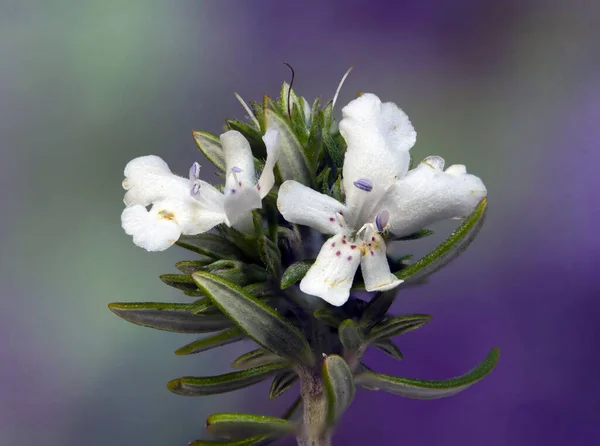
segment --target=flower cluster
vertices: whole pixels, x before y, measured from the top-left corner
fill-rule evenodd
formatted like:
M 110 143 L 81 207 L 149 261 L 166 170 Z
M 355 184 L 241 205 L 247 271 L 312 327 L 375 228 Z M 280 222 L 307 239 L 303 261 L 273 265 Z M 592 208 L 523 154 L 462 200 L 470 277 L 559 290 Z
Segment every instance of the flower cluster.
M 407 115 L 393 103 L 383 103 L 373 94 L 363 94 L 343 108 L 338 131 L 346 145 L 339 180 L 339 192 L 334 199 L 331 187 L 321 191 L 304 176 L 295 178 L 291 168 L 289 135 L 282 135 L 280 127 L 275 124 L 266 127 L 262 137 L 267 155 L 259 180 L 255 172 L 255 160 L 250 144 L 240 132 L 231 130 L 221 135 L 220 140 L 225 162 L 225 185 L 222 191 L 200 179 L 200 167 L 197 162 L 190 168 L 189 179 L 174 175 L 163 160 L 155 156 L 145 156 L 132 160 L 125 169 L 125 209 L 122 215 L 122 225 L 126 233 L 132 236 L 135 244 L 149 251 L 162 251 L 174 244 L 181 235 L 200 234 L 222 224 L 248 234 L 256 232 L 251 210 L 262 208 L 261 200 L 273 189 L 277 194 L 277 207 L 281 218 L 290 224 L 306 226 L 331 237 L 325 240 L 314 262 L 300 282 L 300 290 L 307 294 L 317 296 L 335 306 L 341 306 L 348 300 L 359 264 L 366 291 L 381 291 L 394 288 L 403 282 L 390 270 L 386 254 L 386 238 L 408 236 L 437 221 L 468 216 L 487 193 L 484 183 L 476 176 L 468 174 L 464 165 L 452 165 L 444 170 L 445 160 L 437 156 L 427 157 L 413 169 L 409 171 L 411 149 L 416 142 L 416 133 Z M 304 117 L 302 124 L 309 130 L 314 119 L 304 98 L 294 97 L 293 109 Z M 278 163 L 278 156 L 285 151 L 287 158 Z M 306 154 L 297 154 L 299 160 Z

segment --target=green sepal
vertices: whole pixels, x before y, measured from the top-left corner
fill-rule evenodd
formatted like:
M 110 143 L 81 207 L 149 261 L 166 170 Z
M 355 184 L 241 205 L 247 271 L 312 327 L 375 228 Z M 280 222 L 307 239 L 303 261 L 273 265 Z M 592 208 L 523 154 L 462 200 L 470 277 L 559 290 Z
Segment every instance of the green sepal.
M 410 398 L 419 399 L 435 399 L 450 396 L 460 392 L 485 377 L 496 366 L 499 356 L 499 352 L 498 348 L 494 348 L 482 362 L 476 367 L 464 375 L 446 380 L 423 380 L 385 375 L 372 372 L 365 372 L 355 376 L 356 384 L 362 386 L 367 386 L 371 389 L 375 388 L 380 390 Z
M 306 155 L 314 169 L 316 167 L 322 155 L 323 149 L 323 131 L 324 119 L 322 111 L 319 108 L 319 99 L 317 98 L 314 102 L 312 108 L 311 115 L 310 130 L 305 150 Z M 328 181 L 329 172 L 325 173 L 325 181 Z M 331 170 L 331 167 L 327 167 L 323 170 Z M 322 182 L 317 181 L 317 184 L 322 184 Z
M 194 314 L 195 304 L 170 303 L 156 302 L 145 302 L 123 303 L 109 303 L 109 309 L 118 316 L 137 325 L 143 326 L 160 330 L 181 333 L 204 333 L 222 330 L 226 328 L 230 328 L 233 324 L 228 318 L 221 314 Z
M 430 230 L 431 229 L 424 228 L 412 234 L 406 236 L 400 237 L 392 237 L 392 240 L 399 241 L 407 241 L 416 240 L 430 236 L 434 234 L 434 231 Z
M 336 199 L 338 201 L 342 203 L 344 202 L 343 190 L 342 183 L 342 179 L 341 175 L 340 175 L 333 184 L 331 192 L 332 197 Z
M 331 174 L 332 168 L 328 166 L 327 166 L 319 173 L 316 179 L 317 185 L 319 185 L 322 193 L 326 195 L 330 194 L 329 178 Z
M 197 286 L 193 280 L 189 275 L 173 274 L 164 274 L 159 277 L 162 282 L 171 287 L 184 291 L 194 291 L 198 290 Z
M 176 355 L 188 355 L 202 352 L 236 342 L 237 342 L 247 337 L 237 326 L 229 329 L 201 339 L 192 342 L 174 351 Z
M 417 282 L 439 270 L 452 261 L 465 250 L 474 239 L 483 225 L 487 209 L 487 198 L 483 198 L 478 205 L 468 218 L 441 244 L 436 249 L 413 264 L 395 273 L 398 278 L 410 282 Z
M 313 353 L 304 335 L 293 325 L 279 314 L 276 310 L 262 302 L 234 284 L 217 276 L 199 270 L 192 275 L 201 290 L 214 301 L 224 314 L 228 316 L 238 327 L 261 346 L 274 353 L 289 359 L 310 365 L 314 363 Z
M 282 290 L 287 288 L 293 285 L 302 279 L 306 274 L 314 262 L 314 259 L 310 260 L 304 260 L 296 262 L 289 266 L 282 275 L 281 282 L 280 286 Z
M 267 154 L 266 147 L 262 138 L 262 133 L 252 125 L 241 121 L 226 119 L 226 122 L 228 129 L 237 131 L 241 133 L 249 143 L 254 156 L 258 158 L 266 158 Z
M 366 306 L 359 322 L 359 326 L 365 330 L 369 330 L 384 318 L 395 299 L 397 294 L 397 289 L 393 289 L 387 291 L 378 293 Z
M 289 360 L 278 355 L 274 354 L 271 351 L 261 348 L 243 354 L 233 361 L 232 367 L 239 369 L 247 369 L 261 366 L 269 364 L 284 363 L 289 363 Z
M 250 236 L 239 231 L 232 227 L 229 227 L 223 224 L 216 227 L 222 236 L 233 243 L 247 258 L 255 261 L 260 259 L 256 250 L 256 236 Z M 259 229 L 262 226 L 262 215 L 258 212 L 257 214 L 260 219 Z
M 346 319 L 339 325 L 338 330 L 338 334 L 340 341 L 344 347 L 346 349 L 350 351 L 357 351 L 361 349 L 363 345 L 364 341 L 364 336 L 359 326 L 351 319 Z
M 273 295 L 273 288 L 270 283 L 266 282 L 259 282 L 261 283 L 256 283 L 248 285 L 243 288 L 245 292 L 246 292 L 257 298 L 270 297 Z
M 310 163 L 310 159 L 306 153 L 304 148 L 308 141 L 309 133 L 306 127 L 306 123 L 304 119 L 304 107 L 299 102 L 293 105 L 292 115 L 290 121 L 292 129 L 298 140 L 303 148 L 303 153 Z M 314 168 L 314 163 L 311 163 L 311 167 Z M 303 99 L 301 102 L 304 103 Z
M 225 374 L 221 375 L 206 377 L 184 377 L 172 380 L 167 385 L 168 389 L 175 394 L 186 396 L 203 396 L 222 393 L 226 393 L 248 387 L 264 380 L 286 366 L 282 364 L 271 364 L 263 366 Z
M 389 339 L 381 339 L 372 343 L 373 347 L 374 347 L 388 355 L 397 360 L 402 360 L 403 356 L 401 352 L 394 342 Z
M 208 416 L 206 423 L 206 427 L 209 432 L 217 436 L 224 438 L 234 438 L 249 435 L 262 435 L 280 437 L 292 433 L 297 429 L 297 425 L 291 421 L 275 417 L 249 414 L 233 413 L 218 413 Z
M 274 128 L 279 132 L 281 148 L 277 164 L 283 181 L 292 179 L 309 186 L 312 184 L 313 180 L 309 161 L 298 138 L 294 133 L 289 122 L 280 112 L 270 108 L 265 108 L 264 113 L 264 119 L 268 128 Z
M 175 264 L 177 269 L 185 274 L 190 275 L 195 271 L 206 265 L 214 262 L 216 258 L 205 256 L 201 256 L 201 259 L 180 261 Z
M 297 374 L 294 370 L 290 370 L 286 371 L 283 371 L 276 374 L 273 380 L 270 390 L 269 395 L 269 399 L 272 400 L 278 398 L 285 393 L 288 389 L 292 387 L 293 385 L 299 378 Z
M 194 130 L 192 133 L 195 143 L 207 159 L 223 172 L 226 170 L 225 159 L 220 140 L 218 137 L 207 132 Z
M 195 236 L 181 236 L 176 243 L 179 246 L 184 248 L 215 259 L 221 259 L 240 260 L 243 256 L 239 249 L 228 240 L 215 234 L 205 233 L 194 235 Z
M 315 310 L 313 314 L 315 318 L 319 320 L 332 327 L 336 328 L 345 320 L 345 315 L 338 311 L 327 308 Z
M 326 396 L 327 396 L 327 407 L 326 420 L 328 426 L 333 426 L 350 405 L 354 397 L 355 391 L 354 377 L 350 368 L 343 358 L 337 355 L 329 355 L 323 360 L 322 369 L 322 373 Z
M 370 331 L 367 338 L 369 342 L 374 342 L 380 339 L 386 339 L 400 335 L 419 328 L 425 325 L 432 319 L 431 316 L 424 314 L 414 314 L 410 315 L 406 315 L 389 318 L 374 326 Z
M 263 282 L 268 279 L 267 273 L 264 268 L 254 264 L 248 264 L 244 262 L 229 260 L 220 260 L 200 268 L 199 270 L 209 272 L 232 282 L 242 287 L 246 286 L 253 283 Z
M 263 235 L 257 239 L 257 246 L 259 255 L 267 270 L 273 277 L 281 277 L 281 270 L 282 266 L 281 261 L 281 254 L 276 244 L 267 237 Z

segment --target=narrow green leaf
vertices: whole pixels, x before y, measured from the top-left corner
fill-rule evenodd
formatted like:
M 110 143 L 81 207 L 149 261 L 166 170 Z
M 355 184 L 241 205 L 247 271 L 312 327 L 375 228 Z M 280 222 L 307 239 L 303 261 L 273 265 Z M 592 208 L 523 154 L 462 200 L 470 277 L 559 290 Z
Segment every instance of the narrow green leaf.
M 258 252 L 260 257 L 270 274 L 276 277 L 281 277 L 281 254 L 276 244 L 267 237 L 263 235 L 258 238 L 257 241 Z
M 417 282 L 439 270 L 456 258 L 465 250 L 474 239 L 483 225 L 487 208 L 487 198 L 483 198 L 471 215 L 463 222 L 459 228 L 455 231 L 440 245 L 434 250 L 413 264 L 395 273 L 398 278 L 410 282 Z
M 227 438 L 232 438 L 249 435 L 267 435 L 280 437 L 294 432 L 297 428 L 296 424 L 284 419 L 273 417 L 249 414 L 231 413 L 219 413 L 209 416 L 206 422 L 206 427 L 209 432 L 220 437 Z
M 259 348 L 246 353 L 242 355 L 232 362 L 232 367 L 240 369 L 245 369 L 257 367 L 269 364 L 282 363 L 289 363 L 288 360 L 265 349 Z
M 204 377 L 183 377 L 170 381 L 167 386 L 171 392 L 181 395 L 188 396 L 202 396 L 230 392 L 253 385 L 266 379 L 286 366 L 282 364 L 273 364 L 216 376 Z
M 257 298 L 270 297 L 273 295 L 273 289 L 272 285 L 267 282 L 263 282 L 259 283 L 256 283 L 248 285 L 243 288 L 245 292 L 246 292 Z
M 324 309 L 315 310 L 313 313 L 314 317 L 332 327 L 338 328 L 338 326 L 345 320 L 345 315 L 337 311 L 328 308 Z
M 379 350 L 385 353 L 393 358 L 397 360 L 402 360 L 403 356 L 401 352 L 394 342 L 389 339 L 382 339 L 375 341 L 372 345 Z
M 310 163 L 305 154 L 302 146 L 296 135 L 295 135 L 286 119 L 276 111 L 268 108 L 264 110 L 264 117 L 267 127 L 276 129 L 279 133 L 280 137 L 281 149 L 277 164 L 283 180 L 295 180 L 303 184 L 308 185 L 312 185 L 312 176 L 310 168 Z
M 228 128 L 240 132 L 250 144 L 253 155 L 258 158 L 266 158 L 267 154 L 266 147 L 262 138 L 262 133 L 258 129 L 247 123 L 235 120 L 231 120 L 227 119 L 226 122 Z
M 185 274 L 191 275 L 191 273 L 202 267 L 215 261 L 214 257 L 205 256 L 198 254 L 202 257 L 200 259 L 183 261 L 177 262 L 175 266 L 177 269 Z
M 225 259 L 238 260 L 242 258 L 242 254 L 236 246 L 226 239 L 215 234 L 205 233 L 204 233 L 193 236 L 181 236 L 179 240 L 175 243 L 179 246 L 206 256 L 212 257 L 216 259 Z
M 431 316 L 423 314 L 414 314 L 412 315 L 407 315 L 394 317 L 387 319 L 380 323 L 374 326 L 368 335 L 368 341 L 373 342 L 380 339 L 385 339 L 400 335 L 419 328 L 425 325 L 432 319 Z
M 255 260 L 260 260 L 256 248 L 256 236 L 247 235 L 231 227 L 222 224 L 217 227 L 220 234 L 225 238 L 231 241 L 248 259 Z M 259 220 L 260 218 L 259 228 L 262 228 L 262 214 L 257 213 Z
M 156 302 L 144 302 L 142 303 L 113 303 L 109 304 L 109 309 L 118 316 L 137 325 L 148 327 L 160 330 L 183 333 L 202 333 L 218 331 L 232 326 L 233 324 L 228 318 L 221 314 L 211 315 L 194 314 L 195 304 L 166 303 Z
M 344 202 L 345 201 L 343 192 L 342 191 L 342 178 L 343 177 L 339 176 L 338 177 L 334 183 L 332 189 L 331 194 L 334 198 L 340 202 Z
M 364 337 L 362 331 L 358 325 L 351 319 L 346 319 L 339 325 L 338 329 L 338 333 L 340 341 L 345 349 L 352 351 L 357 351 L 363 347 Z
M 370 330 L 373 326 L 382 321 L 396 297 L 397 293 L 397 289 L 393 289 L 388 291 L 378 293 L 367 305 L 363 312 L 358 325 L 365 330 Z
M 191 277 L 187 275 L 175 274 L 164 274 L 160 276 L 161 281 L 167 285 L 183 291 L 195 291 L 199 289 Z
M 283 274 L 281 281 L 281 289 L 285 289 L 293 285 L 299 281 L 305 276 L 307 272 L 314 262 L 314 258 L 313 260 L 304 260 L 296 262 L 288 267 Z
M 175 355 L 188 355 L 202 352 L 236 342 L 246 338 L 246 336 L 237 326 L 229 329 L 201 339 L 197 340 L 182 347 L 175 351 Z
M 331 167 L 326 167 L 319 173 L 316 179 L 317 184 L 320 185 L 321 192 L 326 195 L 330 194 L 329 182 L 329 178 L 332 170 Z
M 221 146 L 220 139 L 216 136 L 206 132 L 194 130 L 192 133 L 195 143 L 207 159 L 211 162 L 220 170 L 224 172 L 226 168 L 224 154 Z
M 233 260 L 219 260 L 203 267 L 200 270 L 212 273 L 232 282 L 242 287 L 254 283 L 263 282 L 268 279 L 267 273 L 265 269 L 257 265 Z
M 429 229 L 425 228 L 421 230 L 409 235 L 402 237 L 397 238 L 393 238 L 393 240 L 404 241 L 416 240 L 427 237 L 434 234 L 434 231 L 433 231 Z
M 271 401 L 279 397 L 289 389 L 299 378 L 297 374 L 294 370 L 279 372 L 274 378 L 270 389 L 269 398 Z
M 499 352 L 498 348 L 494 348 L 483 361 L 476 367 L 464 375 L 447 380 L 423 380 L 385 375 L 372 372 L 366 372 L 356 376 L 356 381 L 357 385 L 366 386 L 410 398 L 421 399 L 434 399 L 441 398 L 453 395 L 467 388 L 487 375 L 496 366 L 499 356 Z
M 300 331 L 272 308 L 260 301 L 232 283 L 209 273 L 198 271 L 192 275 L 198 285 L 215 303 L 221 310 L 225 314 L 234 321 L 237 326 L 260 345 L 278 355 L 311 365 L 314 361 L 311 349 L 306 339 Z
M 355 387 L 353 375 L 348 365 L 341 356 L 335 355 L 330 355 L 325 358 L 323 362 L 322 369 L 323 378 L 327 397 L 327 413 L 326 418 L 329 426 L 333 426 L 336 422 L 350 405 L 354 397 L 355 391 Z

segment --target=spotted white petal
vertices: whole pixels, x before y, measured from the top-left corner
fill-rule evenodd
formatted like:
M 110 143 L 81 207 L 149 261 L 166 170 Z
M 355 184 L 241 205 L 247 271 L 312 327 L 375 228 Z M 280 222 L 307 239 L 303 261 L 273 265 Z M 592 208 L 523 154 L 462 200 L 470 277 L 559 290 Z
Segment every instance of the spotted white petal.
M 328 239 L 321 249 L 314 264 L 310 268 L 300 283 L 300 290 L 310 295 L 318 296 L 334 306 L 341 306 L 348 300 L 354 276 L 361 260 L 360 247 L 355 244 L 350 243 L 345 235 L 339 234 Z
M 133 242 L 138 246 L 150 251 L 161 251 L 165 250 L 174 244 L 181 234 L 181 230 L 177 222 L 168 215 L 159 214 L 156 210 L 154 205 L 150 213 L 143 205 L 133 205 L 124 209 L 121 216 L 122 226 L 126 233 L 133 236 Z
M 154 155 L 149 155 L 133 159 L 127 164 L 124 171 L 125 178 L 123 182 L 123 188 L 127 191 L 124 197 L 124 201 L 127 206 L 138 204 L 143 206 L 147 206 L 153 202 L 167 198 L 173 198 L 186 194 L 190 187 L 188 179 L 172 174 L 166 162 L 159 157 Z
M 345 231 L 344 216 L 347 212 L 347 208 L 341 203 L 331 197 L 318 192 L 293 180 L 288 180 L 282 184 L 279 190 L 277 204 L 280 212 L 284 218 L 289 222 L 303 225 L 311 227 L 325 234 L 333 234 Z
M 363 246 L 363 255 L 361 258 L 361 270 L 365 285 L 366 291 L 383 291 L 391 289 L 397 286 L 403 282 L 390 272 L 390 270 L 386 255 L 386 246 L 384 241 L 379 233 L 373 233 Z
M 437 221 L 452 218 L 466 217 L 474 210 L 477 205 L 487 194 L 487 190 L 481 179 L 474 175 L 467 173 L 465 167 L 461 165 L 455 165 L 448 167 L 444 172 L 444 160 L 439 157 L 428 157 L 402 179 L 397 181 L 388 191 L 377 207 L 377 211 L 388 210 L 390 214 L 389 231 L 398 236 L 409 235 Z
M 262 139 L 266 145 L 267 153 L 267 157 L 264 168 L 259 179 L 257 187 L 260 193 L 260 199 L 264 198 L 270 191 L 275 183 L 274 168 L 280 153 L 281 147 L 281 142 L 279 132 L 274 129 L 268 129 Z
M 262 204 L 259 192 L 255 187 L 243 187 L 243 188 L 236 190 L 236 192 L 226 196 L 224 202 L 224 210 L 230 225 L 234 225 L 243 220 L 248 220 L 248 216 L 251 216 L 252 209 L 261 208 Z
M 242 187 L 253 187 L 256 183 L 254 160 L 249 142 L 246 139 L 239 131 L 231 130 L 220 135 L 221 144 L 224 153 L 226 168 L 226 181 L 225 194 L 235 193 Z
M 346 193 L 346 203 L 352 213 L 353 218 L 352 225 L 357 226 L 364 222 L 366 215 L 379 200 L 385 191 L 396 179 L 404 176 L 407 172 L 410 160 L 409 152 L 416 140 L 416 133 L 406 114 L 393 103 L 381 103 L 378 97 L 372 94 L 365 94 L 351 102 L 342 109 L 343 118 L 340 122 L 339 129 L 347 144 L 343 169 L 343 180 Z M 354 182 L 360 179 L 369 179 L 373 185 L 372 191 L 368 194 L 354 186 Z

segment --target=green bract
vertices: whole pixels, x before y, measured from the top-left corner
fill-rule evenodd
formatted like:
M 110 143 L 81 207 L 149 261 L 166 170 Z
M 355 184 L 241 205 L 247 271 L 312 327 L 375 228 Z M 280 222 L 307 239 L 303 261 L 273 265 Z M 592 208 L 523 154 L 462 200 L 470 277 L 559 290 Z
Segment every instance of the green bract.
M 380 390 L 411 398 L 427 399 L 440 398 L 460 392 L 486 376 L 497 363 L 499 352 L 494 348 L 482 363 L 464 375 L 444 381 L 423 380 L 379 374 L 363 362 L 364 352 L 371 347 L 400 361 L 404 357 L 392 338 L 401 343 L 400 336 L 427 324 L 433 318 L 425 314 L 396 315 L 391 309 L 397 295 L 411 284 L 418 284 L 453 260 L 469 246 L 483 225 L 488 203 L 486 198 L 474 202 L 470 213 L 447 239 L 430 253 L 411 264 L 412 255 L 387 259 L 390 266 L 387 282 L 405 281 L 397 288 L 373 292 L 365 301 L 353 295 L 344 305 L 334 306 L 316 297 L 303 294 L 298 286 L 319 268 L 326 268 L 318 249 L 332 245 L 328 259 L 357 260 L 353 255 L 367 257 L 361 274 L 346 283 L 351 292 L 373 289 L 373 280 L 380 279 L 366 262 L 383 243 L 400 243 L 429 236 L 434 232 L 425 228 L 411 228 L 407 235 L 394 236 L 387 231 L 389 214 L 382 213 L 356 233 L 338 234 L 334 242 L 300 222 L 285 221 L 278 207 L 279 192 L 283 181 L 292 180 L 328 196 L 320 199 L 334 210 L 317 223 L 334 235 L 352 216 L 338 212 L 348 201 L 348 183 L 344 183 L 345 161 L 353 149 L 342 136 L 334 119 L 334 103 L 315 101 L 311 104 L 284 82 L 280 97 L 247 104 L 237 96 L 249 115 L 249 122 L 226 119 L 227 128 L 238 132 L 248 141 L 257 169 L 264 169 L 269 142 L 262 139 L 268 128 L 277 130 L 279 153 L 274 171 L 275 185 L 260 197 L 262 208 L 251 208 L 243 225 L 230 224 L 226 219 L 215 225 L 215 232 L 181 236 L 177 241 L 184 259 L 175 265 L 177 270 L 159 276 L 163 283 L 182 292 L 182 303 L 155 302 L 113 303 L 108 306 L 119 317 L 138 325 L 172 332 L 206 334 L 174 351 L 176 355 L 192 355 L 241 341 L 250 342 L 247 352 L 232 361 L 232 371 L 218 376 L 177 378 L 168 383 L 168 390 L 179 395 L 200 396 L 235 391 L 272 378 L 268 397 L 275 400 L 285 392 L 298 392 L 299 397 L 282 418 L 250 414 L 222 413 L 209 416 L 207 430 L 223 440 L 197 440 L 189 445 L 265 445 L 287 435 L 296 435 L 301 445 L 329 446 L 331 433 L 353 400 L 357 388 Z M 208 132 L 193 131 L 193 137 L 201 152 L 228 179 L 226 143 Z M 439 159 L 430 156 L 420 168 L 428 175 L 466 175 L 464 166 L 452 166 L 443 172 Z M 373 182 L 361 179 L 356 187 L 368 192 Z M 294 416 L 303 405 L 303 418 Z M 239 184 L 229 178 L 226 187 Z M 288 206 L 290 215 L 296 213 L 294 206 Z M 309 207 L 313 204 L 309 199 L 304 205 Z

